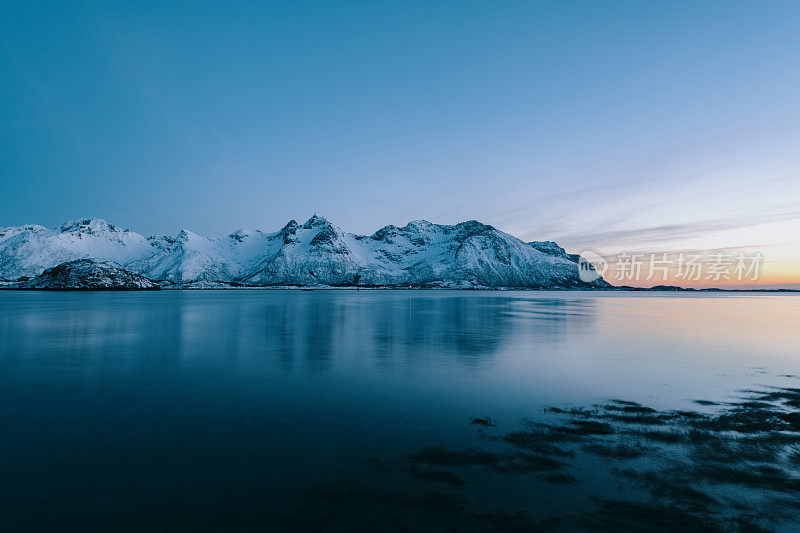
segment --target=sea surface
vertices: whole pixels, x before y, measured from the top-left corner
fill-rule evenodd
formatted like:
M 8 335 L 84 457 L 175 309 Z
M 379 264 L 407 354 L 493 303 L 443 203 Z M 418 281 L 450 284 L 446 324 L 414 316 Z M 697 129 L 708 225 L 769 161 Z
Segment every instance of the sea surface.
M 234 290 L 226 291 L 96 292 L 83 293 L 0 291 L 0 531 L 319 530 L 650 530 L 797 530 L 800 496 L 800 296 L 794 294 L 293 290 Z

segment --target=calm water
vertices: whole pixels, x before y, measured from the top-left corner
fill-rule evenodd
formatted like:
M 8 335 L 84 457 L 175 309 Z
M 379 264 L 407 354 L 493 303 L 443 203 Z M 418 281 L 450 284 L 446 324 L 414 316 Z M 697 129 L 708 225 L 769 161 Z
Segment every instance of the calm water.
M 731 402 L 747 387 L 800 387 L 800 317 L 800 297 L 789 294 L 606 294 L 571 292 L 255 291 L 92 293 L 0 292 L 0 529 L 201 529 L 318 528 L 334 530 L 375 527 L 513 529 L 519 516 L 538 521 L 548 509 L 562 515 L 559 521 L 535 523 L 568 530 L 588 522 L 579 515 L 595 496 L 619 492 L 621 480 L 600 469 L 610 458 L 570 456 L 569 478 L 542 480 L 549 466 L 521 472 L 476 460 L 408 458 L 432 445 L 454 450 L 498 449 L 505 433 L 523 427 L 526 418 L 543 419 L 545 407 L 589 406 L 616 398 L 661 410 L 713 410 L 694 401 Z M 496 428 L 469 422 L 474 417 L 490 417 Z M 458 477 L 434 479 L 444 471 Z

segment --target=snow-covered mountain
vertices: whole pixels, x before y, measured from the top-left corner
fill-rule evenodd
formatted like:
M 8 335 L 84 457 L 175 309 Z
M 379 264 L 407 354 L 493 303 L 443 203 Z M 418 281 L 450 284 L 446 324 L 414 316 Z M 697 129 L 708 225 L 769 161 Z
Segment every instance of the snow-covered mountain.
M 52 230 L 33 225 L 0 229 L 0 278 L 8 280 L 35 276 L 58 264 L 79 259 L 112 262 L 129 271 L 166 284 L 233 283 L 261 286 L 282 285 L 493 287 L 548 288 L 606 287 L 607 283 L 601 279 L 587 285 L 578 278 L 577 257 L 550 241 L 526 242 L 475 220 L 453 225 L 439 225 L 424 221 L 413 221 L 402 227 L 387 226 L 368 236 L 347 233 L 316 214 L 302 225 L 293 220 L 275 233 L 241 230 L 222 238 L 204 237 L 183 229 L 176 237 L 158 236 L 147 238 L 129 230 L 124 230 L 99 219 L 83 219 L 66 223 Z
M 0 228 L 0 279 L 15 279 L 21 276 L 31 277 L 42 273 L 44 269 L 66 262 L 86 258 L 104 261 L 110 261 L 123 265 L 152 255 L 152 247 L 146 238 L 129 230 L 121 229 L 100 219 L 81 219 L 66 223 L 52 230 L 38 225 L 29 225 L 17 227 Z

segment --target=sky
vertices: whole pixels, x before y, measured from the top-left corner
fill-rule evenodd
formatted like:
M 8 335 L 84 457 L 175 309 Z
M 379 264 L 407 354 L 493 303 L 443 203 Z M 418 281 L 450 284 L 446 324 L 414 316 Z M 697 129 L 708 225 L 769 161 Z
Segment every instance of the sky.
M 0 227 L 33 223 L 52 226 L 80 217 L 98 217 L 145 234 L 175 234 L 183 227 L 204 235 L 224 235 L 240 228 L 278 229 L 290 219 L 304 220 L 317 212 L 349 232 L 369 234 L 383 226 L 421 218 L 442 224 L 477 219 L 526 240 L 555 240 L 570 252 L 595 251 L 616 265 L 620 253 L 764 254 L 758 286 L 800 288 L 800 11 L 799 1 L 592 1 L 171 2 L 11 2 L 0 4 Z M 693 285 L 735 285 L 737 280 L 711 280 Z

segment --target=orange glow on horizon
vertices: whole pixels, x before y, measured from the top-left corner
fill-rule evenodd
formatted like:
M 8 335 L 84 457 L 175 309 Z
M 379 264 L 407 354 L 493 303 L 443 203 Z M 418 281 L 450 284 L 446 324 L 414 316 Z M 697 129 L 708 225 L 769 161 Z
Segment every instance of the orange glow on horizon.
M 795 262 L 777 261 L 773 262 L 765 261 L 761 266 L 761 271 L 757 279 L 744 279 L 740 280 L 733 276 L 729 280 L 722 277 L 718 280 L 706 278 L 705 272 L 698 280 L 683 279 L 677 276 L 674 269 L 669 269 L 666 282 L 662 279 L 662 275 L 656 275 L 651 279 L 647 279 L 647 267 L 642 267 L 642 275 L 638 279 L 617 279 L 617 264 L 610 262 L 609 267 L 604 277 L 606 281 L 616 286 L 625 285 L 636 287 L 650 287 L 658 285 L 671 285 L 686 288 L 732 288 L 800 289 L 800 261 Z

